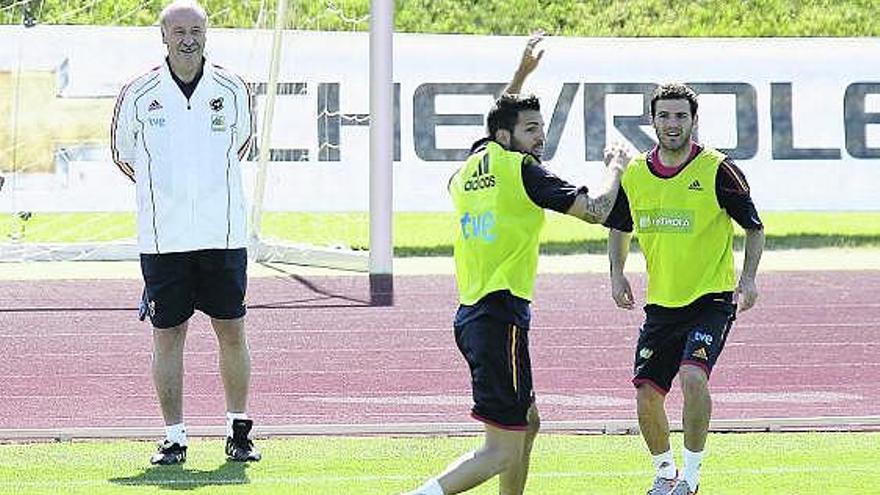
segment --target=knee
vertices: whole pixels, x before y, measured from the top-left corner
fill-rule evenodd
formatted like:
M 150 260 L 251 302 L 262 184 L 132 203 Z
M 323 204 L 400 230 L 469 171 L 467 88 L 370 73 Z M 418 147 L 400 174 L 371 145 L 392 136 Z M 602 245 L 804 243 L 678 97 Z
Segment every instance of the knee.
M 478 453 L 487 469 L 488 469 L 494 474 L 506 471 L 513 466 L 520 462 L 523 454 L 528 433 L 516 432 L 504 432 L 504 435 L 491 435 L 487 436 L 486 441 Z
M 216 328 L 216 334 L 220 345 L 225 348 L 239 348 L 246 347 L 247 345 L 246 335 L 243 326 L 237 325 L 223 325 Z
M 228 332 L 217 336 L 219 338 L 220 345 L 227 349 L 232 349 L 247 348 L 247 343 L 246 338 L 243 332 Z
M 178 353 L 182 353 L 185 339 L 185 332 L 179 327 L 164 329 L 153 329 L 153 348 L 154 354 L 161 355 L 165 355 Z
M 701 368 L 697 366 L 687 365 L 682 366 L 679 374 L 682 390 L 685 396 L 696 396 L 708 394 L 708 377 L 705 371 Z
M 499 473 L 506 471 L 516 464 L 522 458 L 522 450 L 510 445 L 504 447 L 496 446 L 490 453 L 492 472 Z
M 649 408 L 663 405 L 665 401 L 665 396 L 651 386 L 646 384 L 642 384 L 637 389 L 637 403 L 640 408 Z

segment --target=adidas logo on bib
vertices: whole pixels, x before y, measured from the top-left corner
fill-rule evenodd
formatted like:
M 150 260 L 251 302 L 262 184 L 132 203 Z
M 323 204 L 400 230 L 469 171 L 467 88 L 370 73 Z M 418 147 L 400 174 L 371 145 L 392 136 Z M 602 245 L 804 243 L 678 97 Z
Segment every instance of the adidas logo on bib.
M 689 186 L 688 189 L 691 190 L 698 191 L 702 191 L 703 189 L 699 181 L 700 180 L 695 179 Z

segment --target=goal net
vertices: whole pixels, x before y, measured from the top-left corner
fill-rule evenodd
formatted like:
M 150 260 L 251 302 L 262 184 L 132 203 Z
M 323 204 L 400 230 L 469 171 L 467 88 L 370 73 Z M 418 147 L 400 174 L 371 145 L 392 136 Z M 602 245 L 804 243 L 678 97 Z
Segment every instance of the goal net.
M 0 261 L 58 260 L 137 260 L 134 186 L 112 163 L 109 148 L 109 127 L 116 96 L 125 82 L 162 62 L 165 52 L 156 18 L 166 1 L 126 0 L 115 1 L 7 0 L 0 2 L 0 34 L 4 47 L 0 54 L 0 174 L 4 182 L 0 191 Z M 215 62 L 241 75 L 250 85 L 256 120 L 255 143 L 242 167 L 250 207 L 251 255 L 261 261 L 277 261 L 367 271 L 370 245 L 381 241 L 390 252 L 390 225 L 380 241 L 370 238 L 370 165 L 371 161 L 370 4 L 364 1 L 313 2 L 202 0 L 210 19 L 205 53 Z

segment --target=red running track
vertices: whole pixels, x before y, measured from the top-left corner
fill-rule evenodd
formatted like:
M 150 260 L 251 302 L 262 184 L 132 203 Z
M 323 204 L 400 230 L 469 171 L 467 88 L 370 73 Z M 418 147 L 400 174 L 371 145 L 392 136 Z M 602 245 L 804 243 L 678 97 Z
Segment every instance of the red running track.
M 396 277 L 396 304 L 392 307 L 369 307 L 366 277 L 293 277 L 285 278 L 255 278 L 250 281 L 248 330 L 253 362 L 250 414 L 262 425 L 467 422 L 471 402 L 467 367 L 455 348 L 450 326 L 456 302 L 453 279 L 448 276 Z M 137 320 L 135 306 L 141 291 L 140 281 L 82 281 L 0 282 L 0 333 L 4 353 L 0 365 L 0 429 L 99 427 L 155 427 L 162 426 L 150 376 L 150 326 Z M 771 272 L 760 275 L 761 300 L 756 308 L 740 315 L 711 381 L 716 419 L 783 418 L 880 415 L 880 390 L 877 386 L 880 350 L 880 272 L 840 272 Z M 545 422 L 635 418 L 630 376 L 634 343 L 643 312 L 617 310 L 610 299 L 606 275 L 579 274 L 539 276 L 530 337 L 537 400 Z M 186 352 L 185 413 L 189 425 L 221 425 L 224 409 L 214 336 L 203 314 L 191 322 Z M 670 393 L 671 411 L 677 411 L 681 393 Z M 641 294 L 642 278 L 634 276 L 634 290 Z

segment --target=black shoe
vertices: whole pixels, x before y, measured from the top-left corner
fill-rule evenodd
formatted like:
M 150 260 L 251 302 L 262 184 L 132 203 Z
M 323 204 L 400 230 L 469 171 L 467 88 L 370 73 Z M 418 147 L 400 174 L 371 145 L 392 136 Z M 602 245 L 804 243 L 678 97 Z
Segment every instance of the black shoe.
M 255 449 L 252 440 L 248 437 L 253 425 L 253 421 L 248 419 L 235 419 L 232 424 L 233 436 L 227 438 L 225 451 L 229 460 L 239 462 L 259 461 L 261 458 L 261 453 Z
M 150 458 L 150 463 L 156 465 L 172 465 L 184 463 L 186 460 L 186 456 L 187 446 L 182 446 L 177 443 L 172 443 L 166 439 L 160 444 L 157 452 Z

